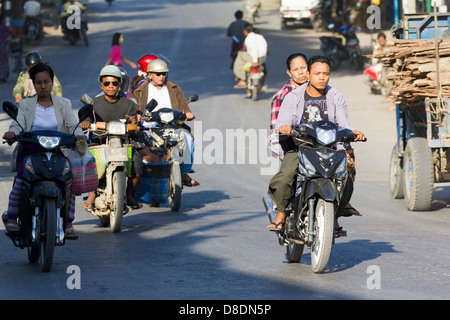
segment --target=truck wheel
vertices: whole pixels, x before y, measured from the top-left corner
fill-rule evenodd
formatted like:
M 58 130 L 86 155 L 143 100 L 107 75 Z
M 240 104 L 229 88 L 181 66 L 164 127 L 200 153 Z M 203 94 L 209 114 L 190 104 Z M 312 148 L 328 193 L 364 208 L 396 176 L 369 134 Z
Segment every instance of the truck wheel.
M 396 143 L 393 148 L 391 155 L 390 163 L 389 176 L 389 184 L 391 196 L 394 199 L 402 199 L 404 196 L 403 188 L 404 172 L 403 163 L 403 159 L 398 157 L 398 150 L 397 148 L 398 144 Z
M 431 151 L 425 138 L 413 138 L 408 141 L 405 152 L 404 167 L 404 197 L 408 210 L 415 211 L 428 211 L 431 209 L 434 187 L 433 164 Z

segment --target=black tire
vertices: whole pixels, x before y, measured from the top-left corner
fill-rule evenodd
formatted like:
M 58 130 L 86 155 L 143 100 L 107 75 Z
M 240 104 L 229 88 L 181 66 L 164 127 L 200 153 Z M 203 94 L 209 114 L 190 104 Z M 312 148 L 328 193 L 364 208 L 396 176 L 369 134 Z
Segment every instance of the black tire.
M 411 211 L 428 211 L 431 209 L 434 187 L 434 169 L 431 150 L 428 146 L 428 141 L 424 138 L 413 138 L 408 141 L 405 152 L 404 167 L 404 197 L 407 208 Z
M 395 144 L 391 153 L 390 165 L 389 172 L 389 184 L 391 196 L 394 199 L 403 199 L 404 197 L 403 184 L 404 186 L 404 176 L 403 159 L 398 156 L 398 149 L 397 144 Z
M 254 86 L 256 85 L 252 86 L 251 96 L 251 100 L 254 101 L 256 101 L 258 97 L 258 86 Z
M 27 248 L 28 254 L 28 261 L 31 263 L 37 263 L 39 260 L 41 252 L 41 248 L 40 245 L 33 245 Z
M 313 272 L 318 273 L 323 273 L 328 263 L 331 252 L 331 248 L 333 243 L 334 233 L 334 205 L 332 202 L 328 202 L 320 198 L 317 202 L 314 219 L 314 223 L 315 237 L 313 245 L 311 247 L 311 264 Z
M 110 216 L 110 228 L 113 233 L 121 232 L 121 227 L 125 202 L 125 187 L 126 183 L 125 178 L 125 173 L 122 171 L 117 171 L 113 173 L 112 182 L 113 186 L 113 197 L 114 201 Z
M 40 258 L 41 270 L 44 272 L 49 272 L 52 267 L 55 246 L 56 236 L 57 216 L 56 203 L 54 198 L 48 198 L 44 200 L 43 208 L 41 214 L 41 253 Z
M 303 254 L 304 248 L 304 244 L 300 244 L 294 243 L 293 244 L 286 246 L 286 257 L 289 263 L 290 262 L 300 262 L 301 258 Z
M 182 191 L 182 181 L 180 165 L 176 162 L 173 162 L 170 174 L 169 182 L 168 187 L 168 199 L 169 205 L 172 211 L 178 211 L 180 207 L 181 203 Z
M 330 61 L 330 69 L 333 71 L 335 71 L 339 69 L 341 62 L 339 58 L 336 54 L 332 54 L 328 57 Z

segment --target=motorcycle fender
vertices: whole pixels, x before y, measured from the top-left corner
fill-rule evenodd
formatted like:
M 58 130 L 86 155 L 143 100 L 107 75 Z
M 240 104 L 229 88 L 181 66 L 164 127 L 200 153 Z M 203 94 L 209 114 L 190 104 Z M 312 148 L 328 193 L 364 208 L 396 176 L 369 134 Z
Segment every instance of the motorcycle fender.
M 53 198 L 57 199 L 57 206 L 60 207 L 61 201 L 63 199 L 60 188 L 58 186 L 55 182 L 49 181 L 43 181 L 35 185 L 33 189 L 31 201 L 34 207 L 39 206 L 41 205 L 40 200 L 42 198 Z
M 110 162 L 106 170 L 106 179 L 107 179 L 106 183 L 107 187 L 106 189 L 107 194 L 111 194 L 113 193 L 112 186 L 112 181 L 113 173 L 117 171 L 125 171 L 124 162 Z
M 338 193 L 336 187 L 332 181 L 328 179 L 322 178 L 311 180 L 308 184 L 306 188 L 305 196 L 307 200 L 317 194 L 318 196 L 326 201 L 333 201 L 337 199 L 337 195 Z

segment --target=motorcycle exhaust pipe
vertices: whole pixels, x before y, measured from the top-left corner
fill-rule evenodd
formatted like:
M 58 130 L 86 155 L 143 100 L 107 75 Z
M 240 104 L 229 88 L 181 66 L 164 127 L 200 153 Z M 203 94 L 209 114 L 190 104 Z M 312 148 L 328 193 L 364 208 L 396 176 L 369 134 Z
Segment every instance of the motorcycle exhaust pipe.
M 270 223 L 272 223 L 276 216 L 276 211 L 274 208 L 273 202 L 271 197 L 270 194 L 266 194 L 263 198 L 263 203 L 267 212 Z

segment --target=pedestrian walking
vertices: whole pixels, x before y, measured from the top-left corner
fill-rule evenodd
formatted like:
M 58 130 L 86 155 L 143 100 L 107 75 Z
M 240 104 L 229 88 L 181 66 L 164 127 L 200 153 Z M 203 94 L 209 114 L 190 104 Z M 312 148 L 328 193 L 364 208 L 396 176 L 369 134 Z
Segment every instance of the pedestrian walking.
M 115 33 L 113 36 L 112 41 L 112 45 L 110 54 L 105 66 L 110 64 L 114 65 L 118 67 L 123 67 L 122 61 L 128 64 L 131 68 L 136 69 L 137 65 L 133 62 L 127 59 L 123 56 L 121 45 L 123 43 L 124 39 L 123 35 L 120 33 Z

